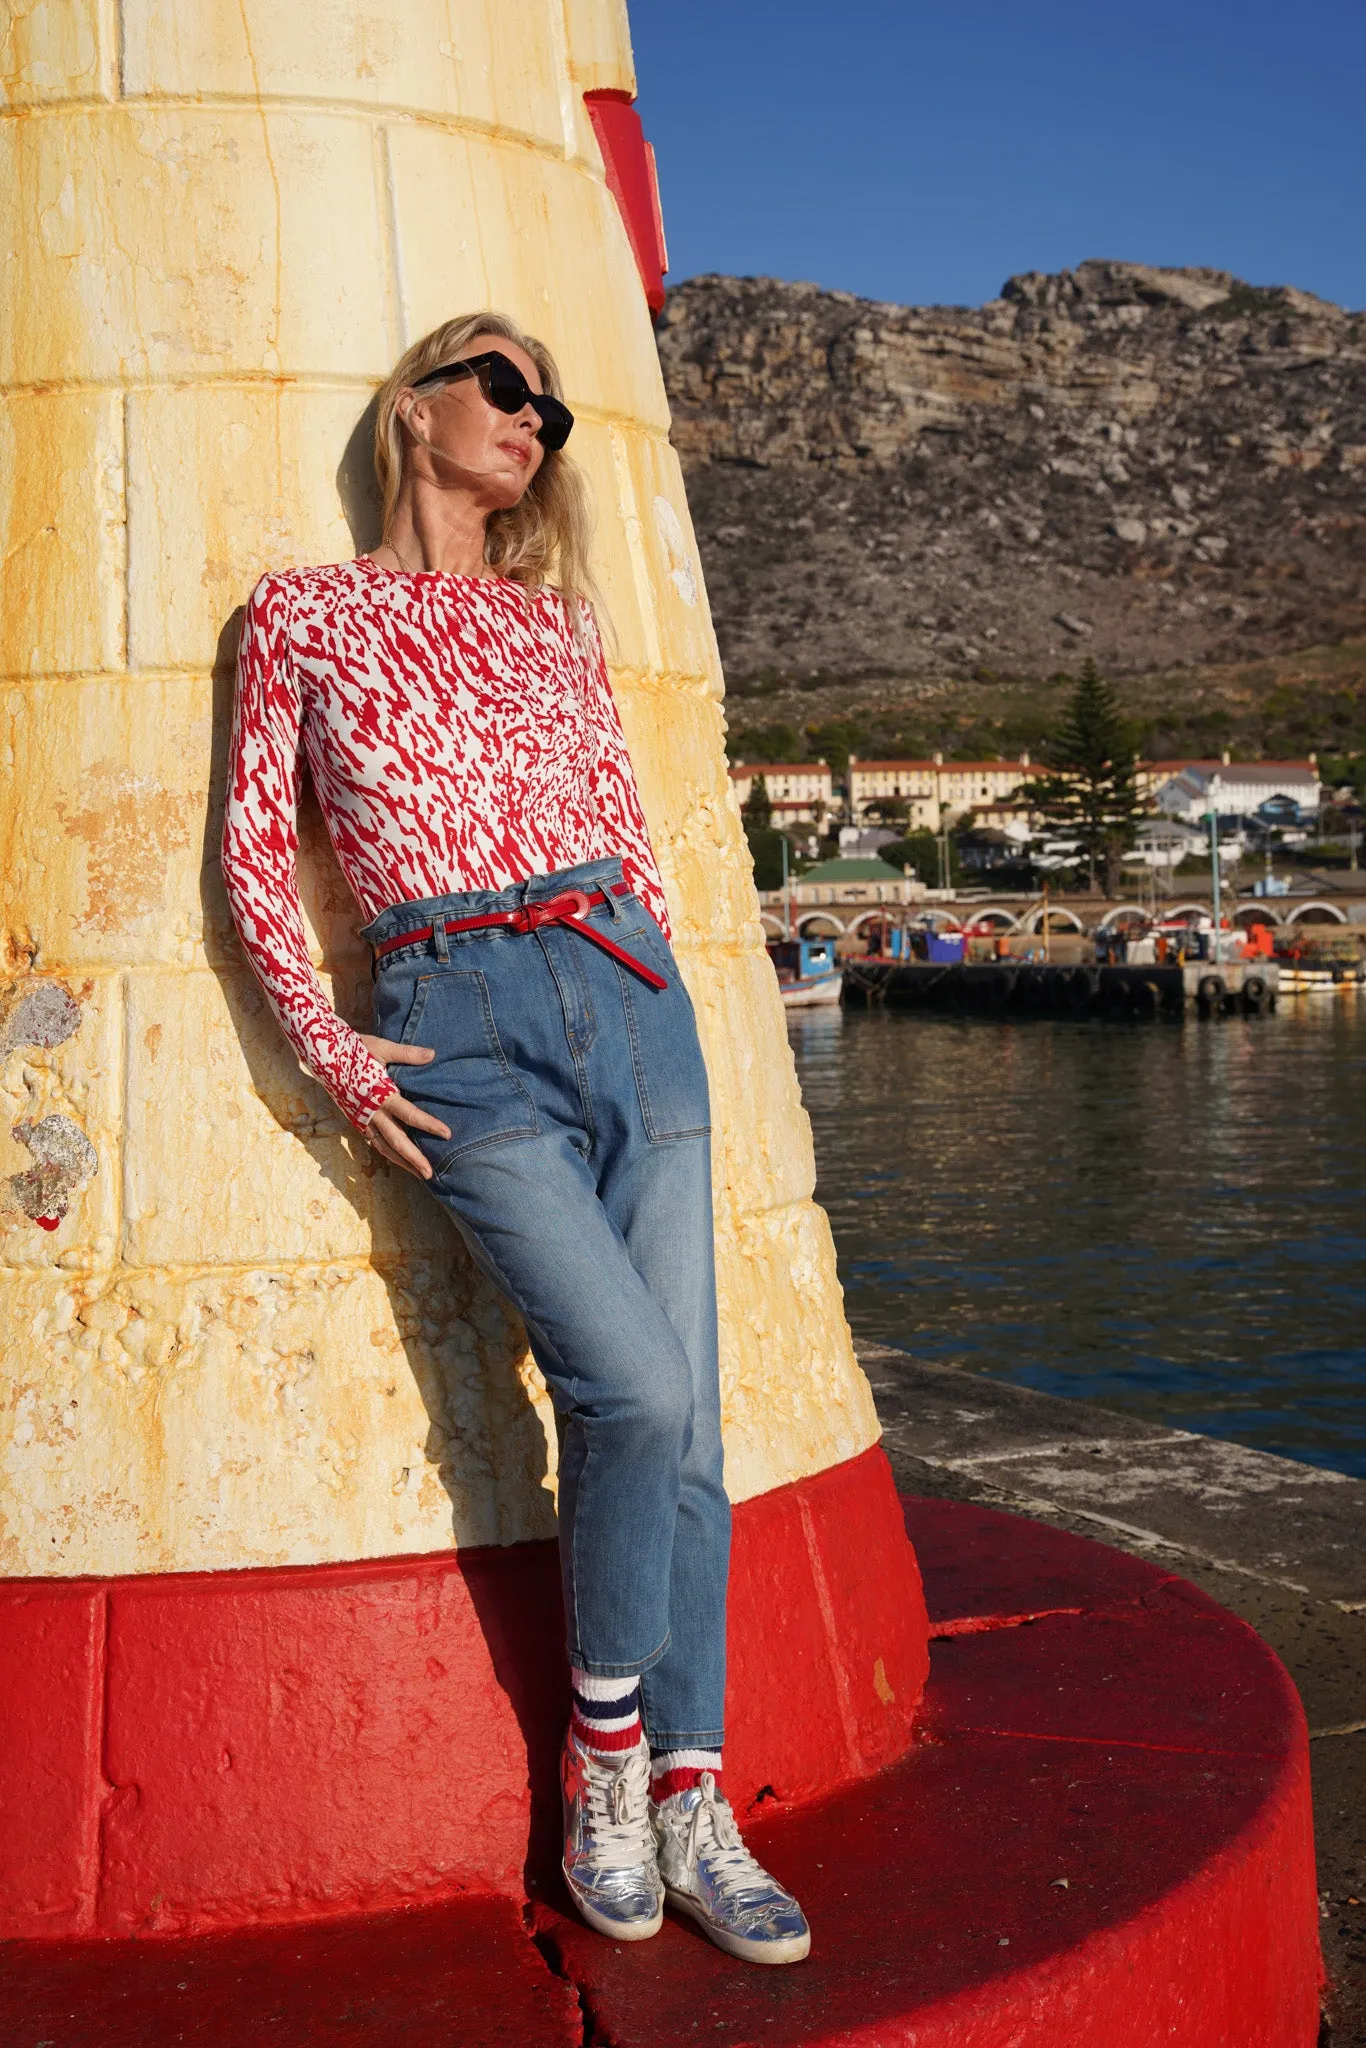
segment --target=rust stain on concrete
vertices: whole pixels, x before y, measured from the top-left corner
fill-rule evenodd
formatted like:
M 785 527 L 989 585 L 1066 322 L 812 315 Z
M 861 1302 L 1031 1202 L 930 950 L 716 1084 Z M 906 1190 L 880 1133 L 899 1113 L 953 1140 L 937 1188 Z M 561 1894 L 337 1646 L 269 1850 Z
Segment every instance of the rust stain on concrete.
M 68 835 L 84 840 L 88 848 L 88 901 L 85 915 L 78 921 L 82 928 L 110 935 L 163 906 L 168 855 L 188 846 L 192 799 L 168 790 L 151 776 L 141 775 L 112 763 L 97 763 L 85 774 L 82 806 L 55 805 Z

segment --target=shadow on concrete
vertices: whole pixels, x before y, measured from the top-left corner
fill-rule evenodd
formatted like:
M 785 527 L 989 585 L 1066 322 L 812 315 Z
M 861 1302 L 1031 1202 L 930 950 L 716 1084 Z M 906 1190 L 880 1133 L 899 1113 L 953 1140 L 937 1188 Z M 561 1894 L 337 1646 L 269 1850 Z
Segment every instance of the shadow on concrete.
M 374 467 L 373 449 L 378 400 L 377 394 L 370 401 L 358 419 L 349 437 L 335 476 L 335 483 L 356 553 L 370 552 L 382 541 L 382 505 Z
M 383 1228 L 400 1249 L 375 1255 L 370 1262 L 385 1284 L 408 1363 L 430 1421 L 423 1451 L 452 1503 L 451 1536 L 468 1538 L 471 1475 L 468 1448 L 471 1381 L 478 1380 L 486 1413 L 498 1420 L 500 1467 L 511 1472 L 546 1472 L 545 1437 L 516 1370 L 526 1341 L 519 1318 L 475 1267 L 448 1216 L 421 1186 L 377 1157 L 294 1060 L 238 940 L 226 898 L 220 855 L 237 654 L 245 609 L 239 606 L 221 628 L 213 673 L 213 738 L 200 884 L 206 950 L 255 1090 L 278 1126 L 305 1148 L 325 1179 L 375 1229 Z M 506 1565 L 492 1574 L 472 1559 L 467 1578 L 495 1671 L 527 1740 L 532 1812 L 527 1854 L 527 1875 L 557 1870 L 559 1818 L 557 1739 L 546 1735 L 568 1717 L 568 1683 L 556 1551 L 553 1541 L 516 1544 L 531 1578 L 520 1616 L 508 1614 Z M 356 935 L 362 915 L 341 872 L 305 769 L 300 791 L 298 879 L 306 920 L 321 941 L 336 1008 L 359 1031 L 372 1029 L 369 954 Z M 355 480 L 362 450 L 368 468 L 373 405 L 354 430 L 337 477 L 358 547 L 369 531 L 366 494 Z M 449 1318 L 435 1341 L 422 1333 L 434 1292 Z M 473 1541 L 497 1543 L 498 1504 L 485 1502 L 492 1530 Z M 420 1286 L 411 1277 L 416 1265 L 429 1269 Z

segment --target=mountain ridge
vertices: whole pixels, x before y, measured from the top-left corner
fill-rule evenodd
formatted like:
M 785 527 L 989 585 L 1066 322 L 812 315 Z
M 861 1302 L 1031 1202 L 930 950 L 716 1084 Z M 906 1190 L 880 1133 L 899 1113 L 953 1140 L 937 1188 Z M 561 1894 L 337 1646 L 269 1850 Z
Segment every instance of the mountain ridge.
M 1239 669 L 1366 637 L 1366 318 L 1291 286 L 1255 287 L 1220 268 L 1175 269 L 1096 259 L 1059 273 L 1020 272 L 984 307 L 902 307 L 779 280 L 697 277 L 673 288 L 657 328 L 659 351 L 721 648 L 733 689 L 762 691 L 828 714 L 854 696 L 891 713 L 972 681 L 1002 687 L 1039 685 L 1089 652 L 1118 681 Z

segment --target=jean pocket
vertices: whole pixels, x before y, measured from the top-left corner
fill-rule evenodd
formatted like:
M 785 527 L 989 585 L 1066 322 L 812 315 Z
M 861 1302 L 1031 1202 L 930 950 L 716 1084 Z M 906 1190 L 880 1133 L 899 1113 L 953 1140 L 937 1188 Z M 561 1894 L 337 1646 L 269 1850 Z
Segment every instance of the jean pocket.
M 651 1142 L 665 1142 L 701 1135 L 710 1129 L 709 1083 L 697 1031 L 694 1009 L 670 949 L 657 928 L 647 927 L 633 937 L 627 948 L 665 974 L 668 986 L 662 991 L 652 989 L 624 967 L 618 967 L 637 1092 L 646 1133 Z
M 428 1065 L 395 1068 L 403 1095 L 450 1127 L 449 1141 L 416 1130 L 411 1133 L 438 1175 L 463 1153 L 494 1143 L 537 1135 L 540 1127 L 533 1096 L 506 1057 L 498 1035 L 485 974 L 475 970 L 440 968 L 418 979 L 402 1042 L 423 1041 L 436 1055 Z

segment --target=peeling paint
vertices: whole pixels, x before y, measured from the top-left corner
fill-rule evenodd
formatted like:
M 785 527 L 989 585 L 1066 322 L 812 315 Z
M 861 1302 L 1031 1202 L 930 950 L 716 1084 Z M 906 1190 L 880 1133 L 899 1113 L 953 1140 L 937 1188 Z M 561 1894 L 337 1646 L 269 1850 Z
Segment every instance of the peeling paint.
M 55 1048 L 74 1036 L 80 1025 L 81 1011 L 70 991 L 59 981 L 17 984 L 8 990 L 0 990 L 0 1055 L 21 1047 Z
M 89 1139 L 70 1118 L 56 1113 L 33 1123 L 22 1121 L 14 1126 L 11 1134 L 33 1154 L 34 1166 L 7 1179 L 11 1203 L 45 1230 L 55 1230 L 67 1213 L 72 1198 L 98 1170 L 98 1156 Z
M 58 801 L 54 807 L 68 835 L 82 839 L 88 847 L 88 904 L 80 926 L 105 934 L 115 932 L 163 907 L 167 857 L 189 845 L 191 799 L 168 790 L 153 778 L 110 763 L 96 763 L 84 777 L 83 803 L 78 809 Z

